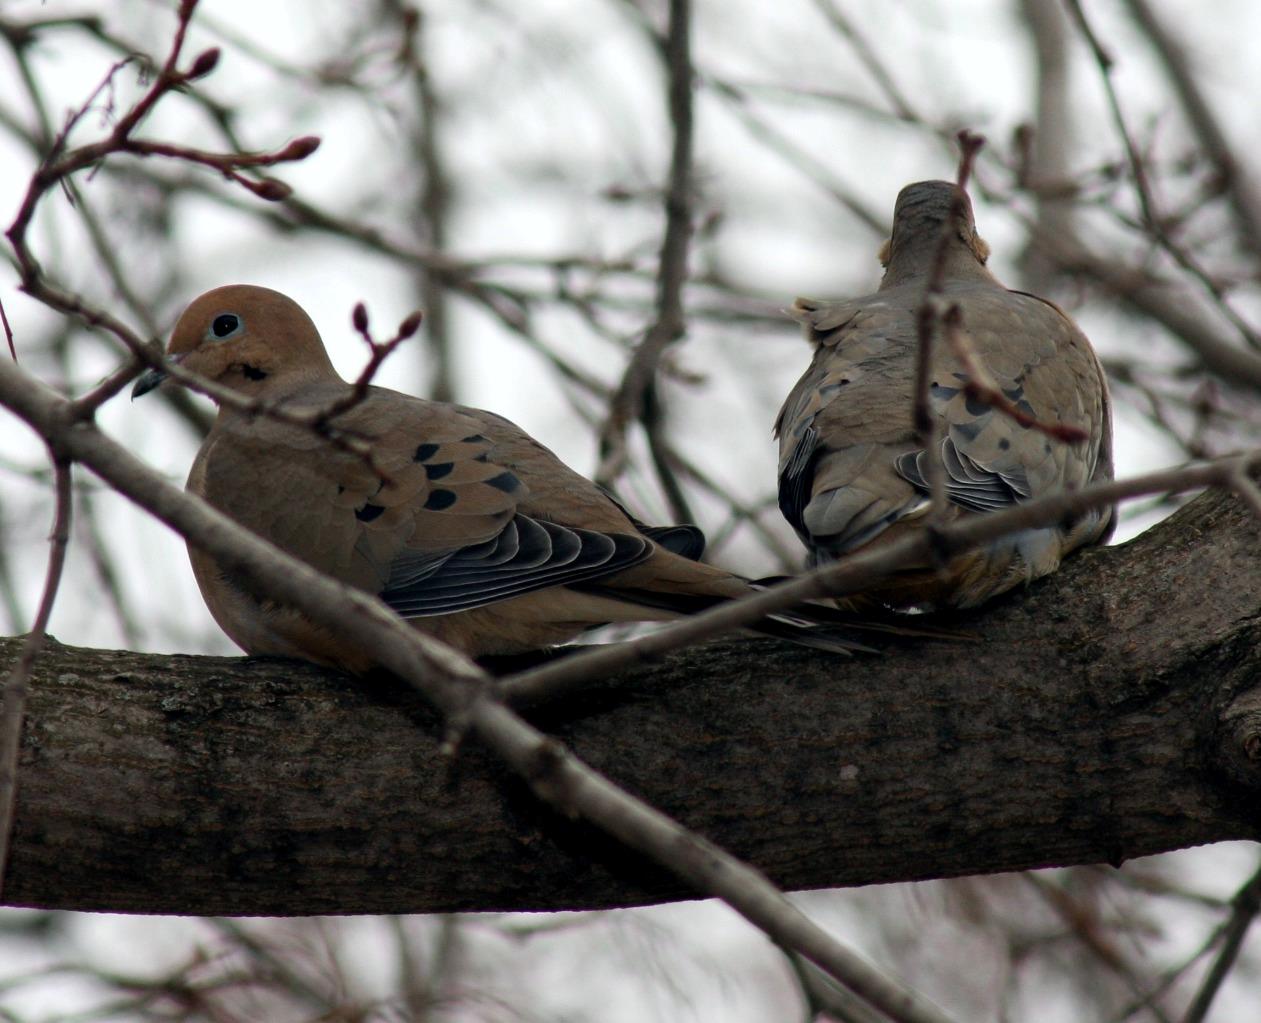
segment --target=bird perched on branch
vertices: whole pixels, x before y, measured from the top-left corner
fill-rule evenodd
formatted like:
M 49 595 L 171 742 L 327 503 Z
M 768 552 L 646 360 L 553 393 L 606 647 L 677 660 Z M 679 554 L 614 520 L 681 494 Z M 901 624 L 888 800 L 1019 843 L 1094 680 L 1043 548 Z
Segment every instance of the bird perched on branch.
M 886 271 L 876 293 L 834 304 L 799 298 L 792 310 L 814 348 L 813 361 L 787 398 L 774 427 L 780 443 L 779 505 L 817 564 L 889 542 L 924 526 L 930 513 L 933 472 L 938 472 L 946 520 L 1007 507 L 1047 494 L 1112 477 L 1111 415 L 1106 377 L 1087 339 L 1062 310 L 1047 300 L 1005 288 L 986 268 L 989 247 L 977 234 L 968 195 L 948 181 L 926 181 L 905 186 L 896 200 L 892 236 L 880 254 Z M 856 609 L 876 602 L 895 607 L 969 607 L 1055 570 L 1069 551 L 1107 539 L 1114 521 L 1111 507 L 1059 525 L 1010 534 L 940 565 L 919 565 L 888 578 L 845 605 Z M 941 313 L 922 390 L 935 444 L 927 451 L 915 428 L 917 356 L 924 317 Z
M 199 296 L 182 314 L 169 341 L 169 361 L 236 393 L 244 402 L 221 401 L 219 413 L 192 466 L 187 488 L 253 532 L 342 582 L 377 596 L 411 624 L 471 656 L 518 653 L 560 643 L 602 623 L 669 619 L 754 592 L 752 582 L 698 561 L 705 539 L 694 526 L 650 528 L 632 518 L 617 502 L 508 420 L 487 411 L 420 399 L 337 376 L 314 323 L 294 301 L 269 289 L 237 284 Z M 228 635 L 248 653 L 296 656 L 361 672 L 372 665 L 372 655 L 288 608 L 262 598 L 190 543 L 193 571 L 212 615 Z M 836 619 L 835 609 L 823 606 L 761 620 L 755 630 L 834 650 L 862 648 L 830 628 L 810 623 Z M 159 386 L 167 373 L 151 369 L 136 382 L 133 398 Z

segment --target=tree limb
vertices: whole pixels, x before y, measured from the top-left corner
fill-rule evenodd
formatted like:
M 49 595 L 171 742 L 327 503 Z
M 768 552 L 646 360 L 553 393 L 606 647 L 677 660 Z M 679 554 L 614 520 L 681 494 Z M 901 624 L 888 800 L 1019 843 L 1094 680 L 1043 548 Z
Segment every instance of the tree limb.
M 614 678 L 534 717 L 586 761 L 791 888 L 813 888 L 1122 859 L 1195 844 L 1261 835 L 1261 560 L 1256 557 L 1261 528 L 1237 497 L 1214 491 L 1126 546 L 1079 555 L 1062 572 L 966 622 L 983 642 L 906 642 L 880 656 L 846 661 L 776 643 L 729 642 L 688 650 Z M 495 758 L 471 742 L 449 761 L 436 715 L 386 678 L 360 684 L 332 672 L 281 660 L 156 656 L 49 646 L 33 672 L 6 899 L 14 904 L 163 913 L 272 914 L 586 908 L 641 904 L 691 895 L 685 884 L 594 829 L 550 812 Z M 11 662 L 21 641 L 0 645 L 1 659 Z

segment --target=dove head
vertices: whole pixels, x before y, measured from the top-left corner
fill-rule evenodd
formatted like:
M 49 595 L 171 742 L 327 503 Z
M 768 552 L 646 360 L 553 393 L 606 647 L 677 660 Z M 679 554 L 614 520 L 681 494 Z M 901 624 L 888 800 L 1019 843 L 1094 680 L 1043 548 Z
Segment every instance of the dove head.
M 989 246 L 977 233 L 970 201 L 965 191 L 948 181 L 922 181 L 905 186 L 898 195 L 895 205 L 892 235 L 882 248 L 880 258 L 887 271 L 881 287 L 895 286 L 928 273 L 937 257 L 942 236 L 947 224 L 953 225 L 947 236 L 945 272 L 949 275 L 973 274 L 988 277 L 984 267 L 989 255 Z
M 168 360 L 209 379 L 247 395 L 280 394 L 303 383 L 336 376 L 315 324 L 298 304 L 279 292 L 251 285 L 232 285 L 210 290 L 193 301 L 181 315 L 172 333 L 167 352 Z M 160 370 L 150 370 L 138 379 L 131 396 L 135 398 L 159 385 L 167 374 Z

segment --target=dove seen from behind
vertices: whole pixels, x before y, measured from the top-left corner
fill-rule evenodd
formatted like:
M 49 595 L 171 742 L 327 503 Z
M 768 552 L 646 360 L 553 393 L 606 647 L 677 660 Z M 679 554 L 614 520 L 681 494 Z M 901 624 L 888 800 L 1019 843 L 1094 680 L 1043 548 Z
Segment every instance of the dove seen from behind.
M 968 197 L 950 182 L 928 181 L 907 185 L 897 197 L 891 238 L 881 256 L 886 270 L 876 293 L 834 304 L 799 298 L 792 310 L 814 348 L 813 360 L 786 400 L 774 427 L 780 444 L 779 505 L 818 565 L 892 540 L 923 526 L 930 507 L 928 458 L 939 458 L 949 519 L 987 512 L 1113 476 L 1110 398 L 1102 369 L 1086 337 L 1057 305 L 1032 295 L 1006 289 L 987 269 L 988 246 L 977 234 Z M 891 576 L 845 605 L 858 608 L 874 602 L 894 607 L 971 608 L 1020 584 L 1053 572 L 1072 550 L 1105 540 L 1113 527 L 1113 509 L 1104 507 L 1068 523 L 1014 533 L 952 558 L 945 566 L 919 565 Z M 1083 431 L 1086 441 L 1060 441 L 968 393 L 969 370 L 942 337 L 933 344 L 929 396 L 939 450 L 923 451 L 912 428 L 919 313 L 940 250 L 940 303 L 958 306 L 971 356 L 1017 409 L 1040 424 Z

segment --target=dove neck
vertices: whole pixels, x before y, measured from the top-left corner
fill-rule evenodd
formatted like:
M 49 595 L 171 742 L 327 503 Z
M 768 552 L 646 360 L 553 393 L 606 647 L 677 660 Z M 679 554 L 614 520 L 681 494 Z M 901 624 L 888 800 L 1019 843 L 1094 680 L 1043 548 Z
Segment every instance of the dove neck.
M 881 290 L 926 279 L 932 273 L 939 258 L 937 244 L 913 243 L 899 248 L 896 238 L 890 250 L 890 257 L 880 286 Z M 942 280 L 974 279 L 980 281 L 990 281 L 993 277 L 979 260 L 972 247 L 961 239 L 953 237 L 948 240 L 945 251 L 942 255 Z
M 235 365 L 219 380 L 244 397 L 269 405 L 320 404 L 326 398 L 330 401 L 343 396 L 350 386 L 338 376 L 330 363 L 325 366 L 302 366 L 264 363 L 260 365 L 253 364 Z M 221 403 L 219 413 L 221 419 L 230 419 L 242 411 Z M 252 416 L 255 411 L 245 410 L 246 416 Z

